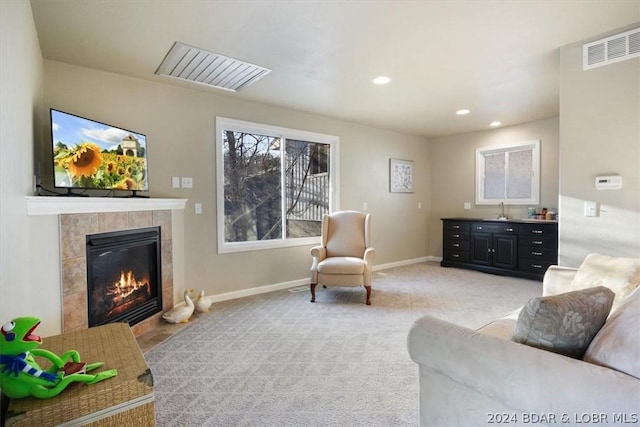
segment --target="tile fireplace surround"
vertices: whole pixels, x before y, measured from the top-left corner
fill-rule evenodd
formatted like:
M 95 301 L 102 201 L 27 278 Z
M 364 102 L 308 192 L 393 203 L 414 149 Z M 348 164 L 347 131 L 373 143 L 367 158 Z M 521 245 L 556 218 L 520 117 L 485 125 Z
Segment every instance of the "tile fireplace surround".
M 162 311 L 131 327 L 135 336 L 139 336 L 160 325 L 162 313 L 172 308 L 174 303 L 173 294 L 172 209 L 184 209 L 186 199 L 126 199 L 104 198 L 73 198 L 27 197 L 27 214 L 32 215 L 58 215 L 59 220 L 62 308 L 62 333 L 88 328 L 86 244 L 86 235 L 91 234 L 156 226 L 160 226 L 162 235 L 161 250 L 163 306 Z

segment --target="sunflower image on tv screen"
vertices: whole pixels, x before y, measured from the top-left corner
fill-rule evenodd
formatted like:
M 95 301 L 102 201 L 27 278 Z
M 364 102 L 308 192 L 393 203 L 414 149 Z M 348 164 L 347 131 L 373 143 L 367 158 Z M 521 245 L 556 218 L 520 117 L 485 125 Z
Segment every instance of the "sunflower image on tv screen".
M 146 139 L 145 135 L 51 109 L 54 174 L 56 187 L 110 189 L 144 191 L 148 190 L 146 150 Z

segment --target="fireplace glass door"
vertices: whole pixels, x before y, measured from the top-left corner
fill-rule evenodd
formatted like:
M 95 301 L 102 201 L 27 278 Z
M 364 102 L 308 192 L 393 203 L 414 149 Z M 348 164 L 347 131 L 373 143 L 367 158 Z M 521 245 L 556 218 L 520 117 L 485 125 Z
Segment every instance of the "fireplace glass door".
M 160 227 L 145 228 L 106 233 L 87 235 L 87 280 L 89 327 L 115 322 L 126 321 L 132 326 L 162 310 L 161 259 Z

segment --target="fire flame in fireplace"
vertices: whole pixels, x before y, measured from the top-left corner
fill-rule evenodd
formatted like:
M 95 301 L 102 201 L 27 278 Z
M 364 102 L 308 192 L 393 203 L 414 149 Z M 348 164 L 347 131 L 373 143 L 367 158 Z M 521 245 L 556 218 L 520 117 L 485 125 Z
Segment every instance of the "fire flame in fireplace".
M 120 280 L 114 283 L 112 288 L 106 294 L 113 297 L 114 302 L 123 301 L 129 296 L 145 287 L 148 295 L 151 295 L 151 286 L 148 279 L 137 280 L 131 271 L 126 272 L 122 271 L 120 276 Z

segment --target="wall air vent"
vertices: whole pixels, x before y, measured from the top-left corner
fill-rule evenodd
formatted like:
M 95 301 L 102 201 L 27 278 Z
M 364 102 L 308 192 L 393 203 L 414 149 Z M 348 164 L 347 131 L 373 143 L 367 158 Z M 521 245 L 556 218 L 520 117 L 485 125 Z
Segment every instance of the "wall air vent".
M 236 92 L 268 74 L 272 70 L 187 45 L 176 41 L 154 74 L 166 76 Z
M 633 58 L 640 57 L 640 28 L 636 28 L 625 32 L 583 45 L 583 70 L 590 69 Z

